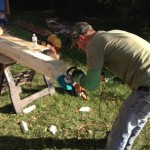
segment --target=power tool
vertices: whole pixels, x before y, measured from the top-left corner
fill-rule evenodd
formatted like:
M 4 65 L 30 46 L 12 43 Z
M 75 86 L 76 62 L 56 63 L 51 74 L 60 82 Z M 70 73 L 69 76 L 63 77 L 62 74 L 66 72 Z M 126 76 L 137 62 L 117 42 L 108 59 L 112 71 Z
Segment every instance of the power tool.
M 73 81 L 73 74 L 76 70 L 77 71 L 81 72 L 82 71 L 76 68 L 78 67 L 73 66 L 68 69 L 66 71 L 65 75 L 62 75 L 58 77 L 58 82 L 60 86 L 64 89 L 68 91 L 74 91 L 75 94 L 81 97 L 85 100 L 89 99 L 88 98 L 88 97 L 84 88 L 83 88 L 77 83 Z
M 77 67 L 73 66 L 74 67 L 69 67 L 71 68 L 67 69 L 65 75 L 62 75 L 58 77 L 58 82 L 60 86 L 66 90 L 70 90 L 69 91 L 73 89 L 73 81 L 72 74 L 73 70 L 77 69 Z

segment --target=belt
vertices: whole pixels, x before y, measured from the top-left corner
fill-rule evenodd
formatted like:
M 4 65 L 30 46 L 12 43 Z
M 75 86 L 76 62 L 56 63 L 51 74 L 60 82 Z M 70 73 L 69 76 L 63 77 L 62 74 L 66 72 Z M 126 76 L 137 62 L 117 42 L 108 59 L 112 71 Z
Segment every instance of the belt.
M 144 91 L 149 91 L 150 89 L 150 87 L 146 86 L 141 86 L 137 88 L 137 90 Z

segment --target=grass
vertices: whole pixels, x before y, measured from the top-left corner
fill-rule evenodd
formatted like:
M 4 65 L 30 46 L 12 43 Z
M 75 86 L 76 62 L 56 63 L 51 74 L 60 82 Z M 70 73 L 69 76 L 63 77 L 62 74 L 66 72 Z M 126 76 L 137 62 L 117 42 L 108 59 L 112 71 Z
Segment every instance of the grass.
M 28 114 L 23 114 L 23 113 L 16 115 L 13 110 L 9 96 L 9 91 L 0 96 L 0 149 L 7 150 L 53 150 L 60 149 L 64 150 L 79 149 L 86 149 L 90 150 L 95 149 L 103 149 L 105 146 L 107 134 L 110 130 L 119 108 L 123 101 L 131 92 L 127 86 L 115 81 L 111 80 L 106 83 L 102 83 L 96 91 L 87 91 L 89 97 L 89 101 L 84 101 L 79 97 L 73 96 L 69 93 L 61 89 L 55 81 L 54 83 L 56 90 L 56 94 L 52 96 L 46 96 L 38 99 L 32 103 L 36 105 L 36 109 Z M 63 58 L 68 66 L 76 65 L 77 66 L 85 71 L 86 71 L 86 66 L 85 55 L 79 51 L 69 50 L 69 45 L 66 39 L 63 36 L 62 38 L 64 45 L 62 52 Z M 133 150 L 146 150 L 150 149 L 150 123 L 149 121 L 143 130 L 134 143 Z M 44 85 L 41 74 L 36 73 L 33 82 L 22 86 L 23 90 L 22 96 L 25 96 L 34 92 L 41 89 Z M 32 33 L 29 32 L 16 26 L 12 22 L 8 22 L 8 28 L 10 32 L 19 37 L 25 39 L 30 40 Z M 29 13 L 22 13 L 24 14 L 12 15 L 9 19 L 13 22 L 13 19 L 24 18 L 25 15 L 25 20 L 30 20 L 34 16 Z M 12 72 L 16 73 L 23 69 L 23 71 L 28 67 L 17 64 L 11 67 Z M 29 132 L 23 134 L 20 124 L 21 120 L 27 122 L 29 127 Z M 58 128 L 58 132 L 54 135 L 49 132 L 49 126 L 54 125 Z M 82 113 L 78 112 L 78 109 L 84 106 L 88 106 L 91 108 L 89 112 Z M 39 19 L 39 23 L 40 23 L 42 19 Z M 47 15 L 42 15 L 45 17 Z

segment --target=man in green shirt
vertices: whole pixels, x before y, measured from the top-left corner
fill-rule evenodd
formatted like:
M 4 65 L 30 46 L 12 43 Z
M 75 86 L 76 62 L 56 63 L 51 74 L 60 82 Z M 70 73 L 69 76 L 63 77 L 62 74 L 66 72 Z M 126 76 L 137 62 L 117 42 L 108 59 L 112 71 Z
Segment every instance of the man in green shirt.
M 150 117 L 150 43 L 136 35 L 128 32 L 119 30 L 103 31 L 95 31 L 92 26 L 85 22 L 79 22 L 74 25 L 71 31 L 72 41 L 72 47 L 76 46 L 81 49 L 86 53 L 87 59 L 87 64 L 88 70 L 85 75 L 81 70 L 74 70 L 72 73 L 73 81 L 78 83 L 84 88 L 88 90 L 95 90 L 99 86 L 100 80 L 101 71 L 103 66 L 105 67 L 115 75 L 119 77 L 122 80 L 129 86 L 132 91 L 131 95 L 124 101 L 120 109 L 108 138 L 106 146 L 106 150 L 130 150 L 133 143 L 136 138 L 146 123 L 148 118 Z

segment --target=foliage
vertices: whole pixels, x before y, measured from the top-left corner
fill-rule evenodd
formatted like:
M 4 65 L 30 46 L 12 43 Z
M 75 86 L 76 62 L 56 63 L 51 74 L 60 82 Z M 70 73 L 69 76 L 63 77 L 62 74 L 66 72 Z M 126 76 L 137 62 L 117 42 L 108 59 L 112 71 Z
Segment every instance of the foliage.
M 123 9 L 128 10 L 125 12 L 133 10 L 134 15 L 135 14 L 139 13 L 138 14 L 148 15 L 149 17 L 149 13 L 146 13 L 149 11 L 150 5 L 150 1 L 148 0 L 103 0 L 87 0 L 89 1 L 83 0 L 71 0 L 73 1 L 67 0 L 22 0 L 14 0 L 9 2 L 12 9 L 25 10 L 49 10 L 53 9 L 57 11 L 59 15 L 71 19 L 78 19 L 78 18 L 85 15 L 90 17 L 96 15 L 103 13 L 104 14 L 106 13 L 110 13 L 115 10 L 119 10 Z M 120 11 L 120 16 L 122 12 Z

